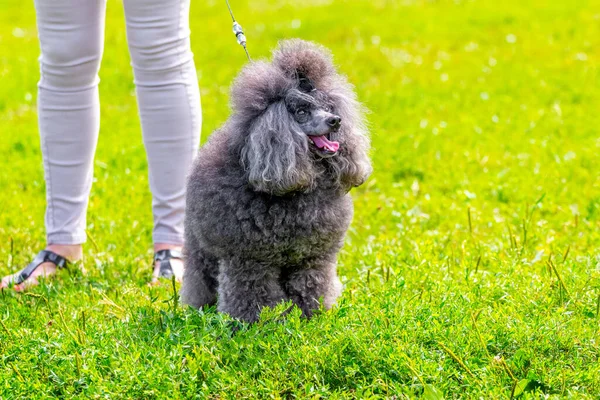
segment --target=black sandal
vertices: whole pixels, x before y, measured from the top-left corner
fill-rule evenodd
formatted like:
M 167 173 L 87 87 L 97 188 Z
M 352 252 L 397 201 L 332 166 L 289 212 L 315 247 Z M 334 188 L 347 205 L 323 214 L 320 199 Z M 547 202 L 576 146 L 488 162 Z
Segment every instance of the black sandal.
M 17 285 L 25 282 L 40 265 L 46 262 L 50 262 L 56 265 L 57 269 L 62 269 L 67 267 L 68 261 L 63 257 L 51 251 L 47 250 L 41 250 L 36 256 L 33 261 L 29 263 L 26 267 L 19 272 L 16 278 L 12 280 L 11 284 Z
M 168 249 L 156 251 L 154 258 L 153 269 L 157 261 L 161 262 L 160 263 L 160 267 L 158 277 L 163 278 L 171 279 L 174 275 L 170 260 L 175 259 L 183 260 L 181 251 Z

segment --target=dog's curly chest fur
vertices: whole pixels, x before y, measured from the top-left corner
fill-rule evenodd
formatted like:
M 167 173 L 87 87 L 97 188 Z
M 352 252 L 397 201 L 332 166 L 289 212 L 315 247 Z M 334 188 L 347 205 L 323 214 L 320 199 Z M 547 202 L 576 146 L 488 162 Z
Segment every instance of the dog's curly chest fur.
M 198 224 L 197 230 L 200 240 L 210 244 L 213 253 L 219 257 L 226 257 L 233 252 L 241 252 L 247 257 L 259 258 L 266 257 L 283 264 L 306 257 L 314 257 L 328 249 L 339 247 L 352 218 L 352 202 L 349 195 L 331 192 L 330 196 L 324 197 L 322 192 L 304 193 L 296 193 L 285 196 L 274 196 L 255 192 L 246 185 L 238 188 L 228 188 L 221 186 L 222 190 L 216 191 L 200 187 L 192 192 L 203 197 L 204 201 L 193 209 L 194 217 Z M 220 218 L 213 218 L 217 213 Z
M 327 250 L 338 247 L 341 242 L 348 227 L 352 216 L 352 202 L 348 195 L 323 198 L 316 194 L 297 194 L 289 197 L 277 197 L 261 196 L 253 198 L 247 208 L 248 212 L 247 218 L 240 219 L 242 234 L 250 241 L 254 242 L 255 249 L 271 254 L 278 251 L 282 253 L 282 261 L 290 261 L 304 257 L 315 257 Z

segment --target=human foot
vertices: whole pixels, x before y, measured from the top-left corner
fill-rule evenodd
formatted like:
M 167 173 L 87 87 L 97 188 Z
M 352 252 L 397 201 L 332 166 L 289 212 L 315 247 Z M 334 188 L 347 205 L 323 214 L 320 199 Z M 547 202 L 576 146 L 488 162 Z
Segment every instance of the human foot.
M 169 244 L 155 244 L 154 248 L 155 256 L 155 261 L 152 279 L 150 283 L 154 285 L 158 284 L 160 278 L 165 278 L 170 279 L 173 275 L 177 281 L 181 281 L 183 274 L 183 263 L 181 256 L 182 246 L 180 246 Z M 161 264 L 163 264 L 162 269 Z
M 0 283 L 0 290 L 9 287 L 14 284 L 13 289 L 17 291 L 22 291 L 32 286 L 39 284 L 39 277 L 45 278 L 54 275 L 59 267 L 56 266 L 61 264 L 59 259 L 51 261 L 43 262 L 32 271 L 23 281 L 19 278 L 23 270 L 3 278 Z M 75 262 L 82 259 L 82 245 L 49 245 L 44 249 L 65 258 L 69 262 Z M 52 260 L 52 256 L 50 255 L 46 257 Z

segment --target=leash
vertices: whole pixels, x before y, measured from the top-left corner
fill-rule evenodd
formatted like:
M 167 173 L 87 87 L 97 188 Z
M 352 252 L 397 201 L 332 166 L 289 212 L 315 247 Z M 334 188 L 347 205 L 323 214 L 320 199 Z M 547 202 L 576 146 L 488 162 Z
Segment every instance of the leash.
M 230 14 L 233 22 L 233 33 L 235 34 L 238 44 L 240 44 L 243 48 L 247 56 L 248 60 L 248 61 L 252 61 L 246 46 L 246 38 L 243 31 L 242 27 L 235 19 L 231 8 L 228 0 L 225 0 Z

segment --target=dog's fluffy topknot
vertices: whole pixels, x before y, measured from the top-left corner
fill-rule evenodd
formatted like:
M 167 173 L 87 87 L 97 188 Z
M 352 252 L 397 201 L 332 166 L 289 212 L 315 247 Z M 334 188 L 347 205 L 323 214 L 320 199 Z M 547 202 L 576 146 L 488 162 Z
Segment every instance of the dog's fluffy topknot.
M 321 80 L 336 73 L 334 67 L 330 51 L 326 48 L 315 43 L 306 41 L 299 39 L 292 39 L 281 42 L 273 54 L 273 64 L 282 70 L 287 76 L 294 77 L 299 73 L 304 75 L 314 84 L 318 86 Z
M 318 87 L 323 79 L 336 73 L 333 65 L 331 53 L 325 47 L 299 39 L 280 41 L 278 48 L 273 53 L 273 59 L 272 63 L 261 61 L 249 63 L 241 72 L 234 82 L 231 95 L 233 110 L 238 111 L 245 111 L 251 115 L 264 111 L 269 105 L 283 97 L 288 90 L 296 85 L 299 74 L 303 75 Z

